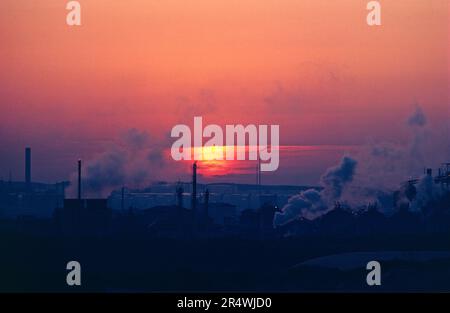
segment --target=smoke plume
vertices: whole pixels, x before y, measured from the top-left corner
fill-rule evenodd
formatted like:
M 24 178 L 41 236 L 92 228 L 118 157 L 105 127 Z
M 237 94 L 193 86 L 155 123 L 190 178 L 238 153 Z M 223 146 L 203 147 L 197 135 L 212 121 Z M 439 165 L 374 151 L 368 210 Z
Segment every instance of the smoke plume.
M 394 209 L 391 195 L 398 190 L 402 193 L 408 188 L 401 188 L 401 184 L 422 175 L 424 168 L 437 167 L 443 162 L 450 158 L 446 133 L 447 129 L 441 129 L 435 125 L 432 129 L 422 106 L 416 105 L 410 116 L 406 118 L 406 126 L 409 133 L 408 139 L 404 144 L 391 142 L 373 143 L 369 144 L 354 157 L 358 160 L 358 172 L 353 181 L 341 197 L 352 207 L 362 206 L 370 202 L 378 202 L 381 211 L 390 214 Z M 416 186 L 418 202 L 403 195 L 404 204 L 409 204 L 411 209 L 418 210 L 437 194 L 430 196 L 430 192 L 425 192 L 435 185 L 430 177 L 422 177 Z
M 321 178 L 320 184 L 322 188 L 321 191 L 314 189 L 309 189 L 300 193 L 290 198 L 287 203 L 282 209 L 281 213 L 277 213 L 275 217 L 275 224 L 279 225 L 298 217 L 303 217 L 309 219 L 314 219 L 328 212 L 333 206 L 334 202 L 340 200 L 342 194 L 346 187 L 353 179 L 357 164 L 356 160 L 348 156 L 344 156 L 338 165 L 327 169 Z
M 173 166 L 169 169 L 164 153 L 164 146 L 161 140 L 157 140 L 153 138 L 146 132 L 132 128 L 122 133 L 116 142 L 106 151 L 91 158 L 83 162 L 82 186 L 83 196 L 88 197 L 92 197 L 107 196 L 110 191 L 116 188 L 124 186 L 131 188 L 140 188 L 148 186 L 151 182 L 169 177 L 171 171 L 177 170 Z M 75 194 L 77 176 L 74 172 L 71 176 L 71 187 L 70 193 Z
M 422 109 L 419 105 L 416 105 L 416 108 L 413 114 L 408 118 L 407 123 L 410 126 L 415 126 L 422 127 L 426 125 L 427 120 L 425 115 Z
M 428 119 L 420 105 L 416 105 L 411 115 L 406 118 L 406 125 L 409 132 L 409 140 L 403 144 L 390 142 L 370 143 L 354 155 L 344 157 L 339 164 L 326 170 L 320 180 L 321 191 L 310 189 L 290 198 L 287 203 L 275 217 L 274 223 L 279 225 L 299 217 L 313 219 L 324 214 L 333 208 L 335 201 L 342 201 L 354 209 L 366 207 L 370 203 L 376 203 L 382 212 L 389 214 L 396 209 L 393 205 L 393 192 L 399 191 L 398 202 L 408 206 L 411 210 L 418 211 L 428 203 L 440 196 L 440 191 L 434 182 L 432 177 L 427 175 L 420 178 L 415 188 L 414 196 L 412 197 L 409 188 L 401 187 L 401 184 L 417 176 L 425 167 L 436 166 L 450 158 L 448 138 L 446 134 L 448 130 L 436 128 L 432 130 L 428 127 Z

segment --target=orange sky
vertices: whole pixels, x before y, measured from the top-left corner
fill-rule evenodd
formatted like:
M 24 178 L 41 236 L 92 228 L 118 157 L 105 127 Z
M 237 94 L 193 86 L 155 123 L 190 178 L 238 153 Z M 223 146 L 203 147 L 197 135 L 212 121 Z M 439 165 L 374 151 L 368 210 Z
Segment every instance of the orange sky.
M 76 158 L 75 153 L 87 158 L 104 148 L 103 143 L 113 141 L 123 129 L 134 128 L 148 131 L 152 137 L 165 141 L 174 123 L 191 123 L 194 115 L 202 115 L 207 123 L 279 124 L 282 132 L 281 143 L 288 145 L 351 145 L 364 143 L 368 138 L 402 140 L 406 134 L 399 119 L 404 120 L 415 103 L 422 105 L 433 124 L 443 124 L 448 118 L 448 51 L 449 9 L 447 0 L 410 0 L 382 1 L 382 27 L 369 27 L 366 23 L 366 0 L 191 0 L 130 0 L 124 1 L 82 0 L 82 27 L 66 26 L 65 0 L 1 0 L 0 5 L 0 110 L 1 152 L 5 160 L 20 168 L 14 161 L 21 154 L 23 144 L 38 144 L 50 151 L 55 158 Z M 55 178 L 41 172 L 43 179 Z M 55 173 L 65 174 L 64 170 L 55 168 Z M 0 172 L 5 175 L 8 167 L 2 167 Z M 61 168 L 67 164 L 60 160 Z

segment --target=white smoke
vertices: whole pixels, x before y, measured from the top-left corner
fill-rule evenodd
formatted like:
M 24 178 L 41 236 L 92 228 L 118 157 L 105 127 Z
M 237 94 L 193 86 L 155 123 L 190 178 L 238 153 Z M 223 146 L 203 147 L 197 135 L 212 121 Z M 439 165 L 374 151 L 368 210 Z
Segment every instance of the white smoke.
M 423 207 L 424 207 L 431 202 L 435 200 L 440 196 L 442 192 L 438 185 L 434 181 L 433 177 L 430 175 L 423 175 L 420 179 L 416 186 L 416 195 L 414 199 L 410 203 L 410 211 L 421 211 Z
M 389 213 L 393 208 L 393 192 L 400 189 L 400 184 L 413 178 L 425 168 L 433 165 L 437 166 L 442 162 L 450 160 L 450 154 L 446 135 L 447 129 L 441 129 L 436 128 L 432 130 L 428 127 L 428 119 L 420 106 L 416 105 L 414 111 L 406 120 L 406 124 L 410 133 L 409 140 L 403 144 L 389 142 L 375 143 L 370 143 L 355 155 L 343 158 L 338 166 L 328 169 L 322 177 L 319 185 L 324 188 L 319 192 L 311 189 L 289 198 L 288 202 L 276 216 L 274 222 L 279 225 L 296 218 L 301 217 L 312 219 L 324 214 L 333 208 L 334 201 L 340 201 L 344 202 L 353 208 L 365 207 L 370 203 L 377 203 L 382 212 Z M 400 199 L 413 210 L 419 210 L 428 203 L 439 196 L 439 189 L 430 176 L 423 176 L 416 187 L 417 191 L 415 199 L 409 199 L 401 189 Z
M 408 118 L 407 123 L 410 126 L 415 126 L 422 127 L 426 125 L 427 121 L 427 119 L 422 108 L 417 104 L 415 110 L 412 115 Z
M 324 188 L 321 193 L 326 203 L 332 203 L 337 200 L 341 198 L 345 186 L 353 180 L 355 173 L 356 167 L 358 162 L 354 159 L 348 156 L 344 156 L 341 161 L 339 165 L 330 168 L 326 170 L 325 174 L 321 178 L 321 184 Z
M 151 182 L 168 177 L 167 164 L 167 160 L 164 156 L 164 147 L 158 140 L 152 139 L 147 132 L 138 130 L 133 128 L 126 131 L 104 152 L 93 157 L 87 160 L 83 160 L 82 181 L 82 188 L 83 196 L 88 197 L 102 197 L 107 196 L 110 191 L 119 187 L 126 186 L 132 188 L 139 188 L 148 186 Z M 77 179 L 77 174 L 76 172 L 71 175 L 71 188 L 67 191 L 72 194 L 75 194 L 76 183 Z M 172 170 L 175 170 L 172 165 Z
M 409 140 L 403 144 L 388 142 L 369 144 L 354 157 L 358 160 L 358 171 L 353 181 L 341 197 L 352 207 L 362 206 L 370 202 L 377 202 L 382 211 L 389 213 L 393 208 L 392 193 L 399 189 L 400 184 L 417 177 L 423 172 L 424 168 L 437 167 L 443 162 L 450 158 L 446 134 L 446 130 L 437 128 L 431 129 L 424 111 L 420 106 L 416 105 L 414 111 L 405 121 L 409 131 Z M 428 177 L 423 177 L 417 186 L 418 196 L 421 200 L 411 204 L 410 208 L 417 210 L 431 198 L 418 190 L 426 190 L 424 186 L 428 184 L 435 185 Z M 407 201 L 407 197 L 402 197 Z
M 322 175 L 320 183 L 322 190 L 310 189 L 303 191 L 299 194 L 294 196 L 289 199 L 287 204 L 282 208 L 281 213 L 277 213 L 275 216 L 274 223 L 278 225 L 282 224 L 298 217 L 303 217 L 309 219 L 314 219 L 328 212 L 333 206 L 335 201 L 339 201 L 346 187 L 353 179 L 357 165 L 357 161 L 348 156 L 344 156 L 338 165 L 330 168 Z

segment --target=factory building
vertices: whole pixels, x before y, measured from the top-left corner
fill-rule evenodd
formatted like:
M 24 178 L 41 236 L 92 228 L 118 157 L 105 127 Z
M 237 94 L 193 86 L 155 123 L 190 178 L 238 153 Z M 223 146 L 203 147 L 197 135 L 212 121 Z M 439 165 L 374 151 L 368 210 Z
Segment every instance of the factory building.
M 65 190 L 69 184 L 68 182 L 63 182 L 52 184 L 38 183 L 32 181 L 31 166 L 32 162 L 31 147 L 25 148 L 25 176 L 23 181 L 12 181 L 11 174 L 8 181 L 0 180 L 0 217 L 4 217 L 13 218 L 23 216 L 34 216 L 42 218 L 47 218 L 51 216 L 55 208 L 62 205 L 65 195 Z
M 62 235 L 72 237 L 89 236 L 100 237 L 110 234 L 111 229 L 112 211 L 108 206 L 107 199 L 82 199 L 82 175 L 81 159 L 78 162 L 78 195 L 77 199 L 64 199 L 63 206 L 56 208 L 53 215 L 56 231 Z

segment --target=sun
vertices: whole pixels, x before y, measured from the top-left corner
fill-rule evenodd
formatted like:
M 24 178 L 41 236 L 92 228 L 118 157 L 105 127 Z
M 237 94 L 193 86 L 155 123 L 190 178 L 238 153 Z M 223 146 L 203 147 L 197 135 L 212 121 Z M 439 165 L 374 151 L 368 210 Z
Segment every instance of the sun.
M 256 149 L 258 147 L 215 145 L 213 146 L 194 147 L 188 148 L 191 152 L 191 158 L 184 161 L 190 164 L 195 160 L 198 164 L 199 173 L 203 176 L 208 177 L 213 177 L 226 176 L 232 174 L 247 174 L 254 171 L 255 165 L 250 160 L 236 160 L 236 157 L 239 152 L 244 153 L 248 153 L 252 149 Z M 227 159 L 227 153 L 234 156 Z
M 204 147 L 193 147 L 193 154 L 195 159 L 199 160 L 199 169 L 201 169 L 202 174 L 206 176 L 219 176 L 226 175 L 229 171 L 228 167 L 230 166 L 229 161 L 225 160 L 226 146 L 206 146 Z
M 203 147 L 202 150 L 202 160 L 207 161 L 219 160 L 223 160 L 224 158 L 225 147 L 223 146 L 210 146 L 206 147 Z

